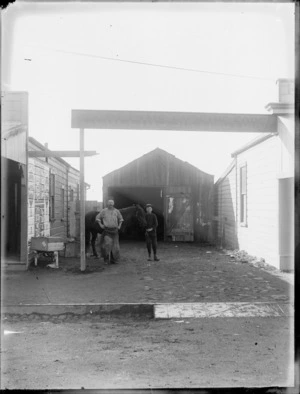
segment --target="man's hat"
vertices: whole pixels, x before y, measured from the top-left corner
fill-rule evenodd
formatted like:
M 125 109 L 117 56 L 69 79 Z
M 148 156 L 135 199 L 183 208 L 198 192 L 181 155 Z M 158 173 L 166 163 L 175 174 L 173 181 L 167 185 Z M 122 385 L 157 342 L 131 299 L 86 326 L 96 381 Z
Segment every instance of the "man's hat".
M 146 208 L 151 207 L 152 208 L 153 207 L 152 204 L 146 204 Z

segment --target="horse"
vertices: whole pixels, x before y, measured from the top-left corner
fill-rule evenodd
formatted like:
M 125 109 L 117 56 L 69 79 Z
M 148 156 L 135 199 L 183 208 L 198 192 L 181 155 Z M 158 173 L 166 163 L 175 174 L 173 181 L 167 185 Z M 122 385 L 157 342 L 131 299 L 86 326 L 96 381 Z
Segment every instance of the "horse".
M 124 221 L 119 232 L 122 235 L 126 233 L 129 229 L 136 228 L 145 229 L 146 225 L 145 212 L 143 208 L 138 204 L 135 204 L 129 207 L 119 209 Z M 85 218 L 85 237 L 86 251 L 88 250 L 91 242 L 93 256 L 98 257 L 95 246 L 97 235 L 102 233 L 103 231 L 100 226 L 96 221 L 96 217 L 100 211 L 91 211 L 86 213 Z

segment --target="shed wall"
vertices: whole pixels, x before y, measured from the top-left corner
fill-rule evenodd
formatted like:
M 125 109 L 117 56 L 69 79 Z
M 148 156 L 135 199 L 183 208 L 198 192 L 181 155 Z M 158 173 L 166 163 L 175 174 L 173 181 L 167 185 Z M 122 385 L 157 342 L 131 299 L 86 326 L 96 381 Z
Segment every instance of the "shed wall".
M 197 184 L 205 179 L 213 179 L 213 176 L 201 171 L 195 167 L 176 158 L 166 152 L 155 151 L 141 157 L 125 166 L 106 175 L 103 179 L 103 186 L 105 190 L 109 186 L 126 186 L 130 185 L 145 186 L 169 186 L 167 185 L 189 186 Z
M 192 221 L 193 223 L 194 240 L 199 241 L 207 241 L 211 240 L 212 203 L 213 189 L 213 176 L 205 173 L 193 166 L 176 158 L 176 157 L 166 152 L 157 150 L 145 155 L 117 170 L 107 175 L 103 178 L 103 201 L 105 205 L 111 188 L 132 188 L 137 187 L 160 188 L 163 199 L 163 207 L 162 212 L 166 216 L 166 207 L 167 201 L 166 196 L 170 187 L 176 186 L 181 187 L 189 187 L 191 190 L 191 197 L 193 213 Z
M 228 248 L 235 249 L 239 247 L 237 238 L 236 229 L 237 200 L 236 197 L 236 166 L 234 166 L 224 179 L 217 185 L 215 191 L 218 195 L 217 204 L 217 212 L 215 212 L 216 226 L 217 226 L 216 235 L 217 239 L 215 241 L 223 247 Z

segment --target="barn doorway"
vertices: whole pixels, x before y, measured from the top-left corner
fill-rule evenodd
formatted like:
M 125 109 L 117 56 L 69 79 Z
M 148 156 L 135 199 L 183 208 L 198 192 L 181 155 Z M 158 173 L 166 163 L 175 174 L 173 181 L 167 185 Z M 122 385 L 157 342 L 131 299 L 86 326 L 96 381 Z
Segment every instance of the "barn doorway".
M 158 187 L 144 187 L 129 186 L 125 187 L 108 187 L 108 196 L 112 196 L 114 199 L 116 208 L 119 209 L 128 207 L 134 204 L 140 204 L 144 209 L 147 203 L 151 203 L 153 206 L 153 211 L 156 215 L 158 220 L 157 237 L 160 241 L 164 240 L 164 226 L 163 203 L 163 192 L 162 188 Z M 140 239 L 144 239 L 144 231 L 134 229 L 133 231 L 127 234 L 123 235 L 123 239 L 134 239 L 136 236 Z
M 9 159 L 2 158 L 2 164 L 6 170 L 5 177 L 5 182 L 1 185 L 4 187 L 3 194 L 4 199 L 3 213 L 5 218 L 3 231 L 4 245 L 4 249 L 3 254 L 6 259 L 20 261 L 21 249 L 21 181 L 23 173 L 22 167 L 19 163 Z

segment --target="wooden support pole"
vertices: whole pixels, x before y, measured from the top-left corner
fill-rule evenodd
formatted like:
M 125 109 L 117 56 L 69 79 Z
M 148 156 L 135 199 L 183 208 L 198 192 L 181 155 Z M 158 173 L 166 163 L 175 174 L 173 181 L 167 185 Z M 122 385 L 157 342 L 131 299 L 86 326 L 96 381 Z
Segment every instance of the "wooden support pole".
M 82 127 L 80 130 L 80 255 L 81 271 L 85 271 L 86 267 L 85 244 L 85 193 L 84 170 L 84 130 Z

